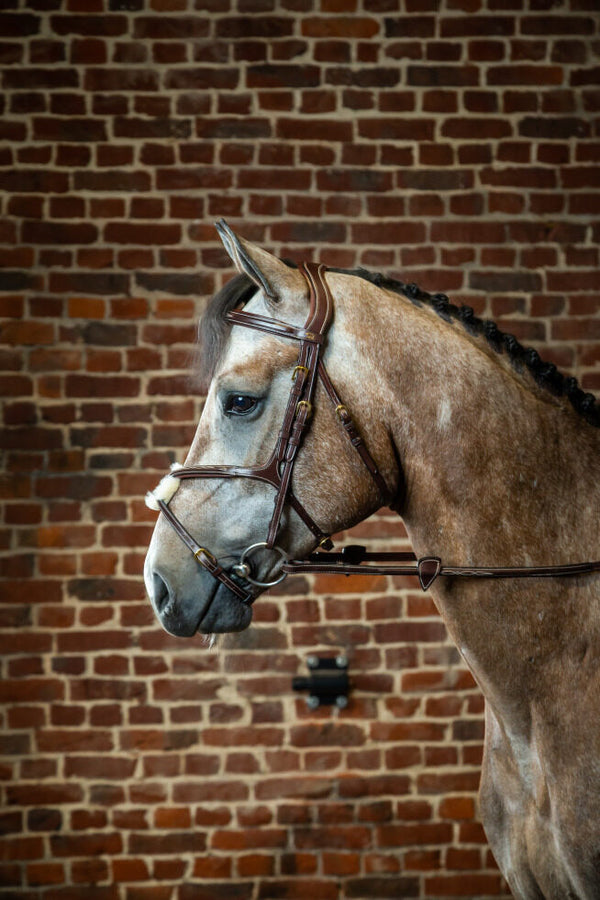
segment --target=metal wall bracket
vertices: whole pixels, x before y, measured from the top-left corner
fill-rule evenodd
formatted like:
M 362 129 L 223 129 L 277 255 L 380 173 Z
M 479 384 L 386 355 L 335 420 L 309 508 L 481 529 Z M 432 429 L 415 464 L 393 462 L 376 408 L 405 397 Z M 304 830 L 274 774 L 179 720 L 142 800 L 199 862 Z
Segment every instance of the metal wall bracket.
M 311 673 L 309 677 L 298 676 L 293 678 L 292 687 L 294 691 L 308 691 L 309 695 L 306 702 L 309 709 L 316 709 L 323 705 L 335 705 L 339 708 L 345 708 L 348 704 L 348 695 L 350 688 L 350 684 L 348 676 L 348 661 L 346 657 L 341 655 L 333 658 L 321 658 L 311 654 L 307 659 L 307 665 Z

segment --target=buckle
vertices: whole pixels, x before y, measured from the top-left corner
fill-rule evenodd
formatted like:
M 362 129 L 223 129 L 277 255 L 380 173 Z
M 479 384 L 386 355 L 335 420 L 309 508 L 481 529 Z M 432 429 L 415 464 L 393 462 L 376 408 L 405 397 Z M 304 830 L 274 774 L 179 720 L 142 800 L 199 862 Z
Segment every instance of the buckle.
M 312 406 L 310 402 L 306 400 L 300 400 L 296 407 L 296 416 L 298 417 L 300 413 L 300 409 L 301 407 L 306 409 L 306 418 L 308 419 L 312 414 Z
M 309 368 L 303 365 L 297 365 L 294 369 L 292 375 L 292 379 L 293 383 L 297 378 L 298 372 L 302 371 L 306 377 L 309 373 Z
M 203 547 L 199 547 L 198 550 L 193 553 L 194 557 L 199 564 L 204 566 L 208 568 L 204 562 L 200 558 L 201 554 L 204 554 L 208 561 L 209 565 L 213 567 L 217 567 L 218 565 L 217 559 L 215 557 L 210 551 Z

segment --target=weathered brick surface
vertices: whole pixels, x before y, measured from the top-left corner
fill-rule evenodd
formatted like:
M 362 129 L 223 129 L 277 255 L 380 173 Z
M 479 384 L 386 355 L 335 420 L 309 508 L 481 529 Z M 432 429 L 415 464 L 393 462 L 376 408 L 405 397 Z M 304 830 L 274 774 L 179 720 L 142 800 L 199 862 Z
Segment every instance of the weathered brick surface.
M 384 270 L 473 306 L 546 354 L 591 390 L 600 390 L 599 213 L 600 16 L 593 0 L 155 0 L 7 0 L 0 11 L 0 392 L 2 396 L 0 562 L 2 649 L 0 767 L 3 840 L 0 897 L 125 900 L 440 897 L 506 897 L 477 819 L 476 796 L 483 733 L 482 698 L 428 599 L 408 580 L 298 578 L 261 599 L 251 632 L 209 646 L 173 639 L 160 630 L 144 597 L 140 569 L 154 518 L 140 498 L 190 442 L 200 403 L 187 377 L 199 313 L 231 271 L 211 223 L 220 216 L 281 255 Z M 355 690 L 345 712 L 309 712 L 290 687 L 308 652 L 348 653 Z M 354 538 L 378 547 L 405 547 L 403 524 L 384 512 L 357 528 Z

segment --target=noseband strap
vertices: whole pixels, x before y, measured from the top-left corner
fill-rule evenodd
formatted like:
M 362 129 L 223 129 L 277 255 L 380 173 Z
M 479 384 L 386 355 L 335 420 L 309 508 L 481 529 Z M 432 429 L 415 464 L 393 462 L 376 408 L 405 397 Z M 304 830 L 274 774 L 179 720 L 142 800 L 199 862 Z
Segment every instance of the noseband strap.
M 298 342 L 298 355 L 282 424 L 273 453 L 265 466 L 248 467 L 223 465 L 180 467 L 171 471 L 171 477 L 181 480 L 196 478 L 214 479 L 248 478 L 267 483 L 276 490 L 274 507 L 266 539 L 262 544 L 267 549 L 274 549 L 286 503 L 294 510 L 316 538 L 320 547 L 327 550 L 333 546 L 329 535 L 323 532 L 291 490 L 291 481 L 295 462 L 305 433 L 310 424 L 317 381 L 321 383 L 335 410 L 343 430 L 360 457 L 377 488 L 383 504 L 392 498 L 387 485 L 348 411 L 339 396 L 326 370 L 322 357 L 327 333 L 333 320 L 333 301 L 324 277 L 325 266 L 304 262 L 300 270 L 308 285 L 310 302 L 308 317 L 302 327 L 240 309 L 226 313 L 226 320 L 233 325 L 238 325 Z M 168 503 L 170 498 L 152 497 L 151 505 L 158 507 L 178 535 L 201 565 L 244 602 L 251 602 L 250 595 L 227 574 L 210 551 L 200 547 L 169 507 Z M 242 571 L 239 563 L 233 570 Z

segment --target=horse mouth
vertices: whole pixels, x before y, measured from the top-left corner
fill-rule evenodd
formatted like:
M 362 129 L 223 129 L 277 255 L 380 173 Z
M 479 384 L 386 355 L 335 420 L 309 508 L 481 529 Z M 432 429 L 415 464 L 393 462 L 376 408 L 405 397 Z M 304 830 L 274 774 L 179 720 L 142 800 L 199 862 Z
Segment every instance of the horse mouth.
M 253 611 L 251 602 L 244 602 L 240 599 L 224 585 L 218 584 L 214 592 L 211 601 L 205 609 L 198 624 L 197 631 L 203 634 L 213 634 L 243 631 L 252 623 Z
M 205 634 L 243 631 L 251 624 L 253 613 L 251 603 L 254 597 L 247 603 L 242 602 L 237 596 L 224 585 L 212 579 L 201 599 L 196 592 L 175 594 L 161 575 L 155 572 L 153 578 L 153 588 L 152 605 L 163 628 L 170 634 L 176 637 L 193 637 L 196 633 Z M 238 584 L 242 580 L 233 573 L 232 577 Z M 241 586 L 252 591 L 250 586 L 242 582 Z

